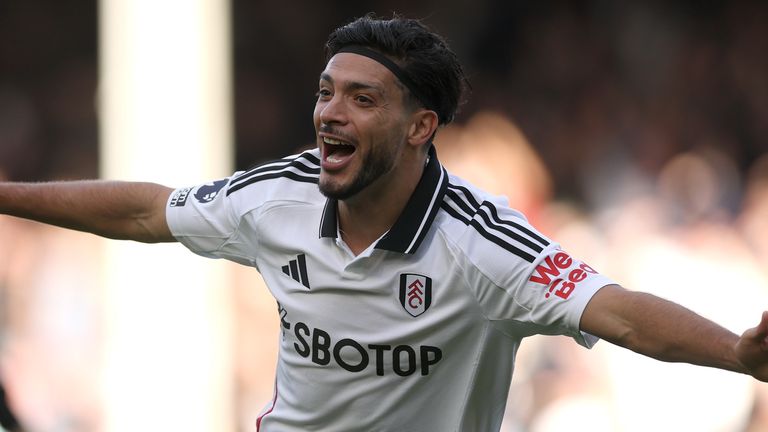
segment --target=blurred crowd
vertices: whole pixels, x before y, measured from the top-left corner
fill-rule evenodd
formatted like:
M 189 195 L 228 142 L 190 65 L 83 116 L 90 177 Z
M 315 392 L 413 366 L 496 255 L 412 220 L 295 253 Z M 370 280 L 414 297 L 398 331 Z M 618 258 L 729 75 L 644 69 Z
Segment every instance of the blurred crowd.
M 419 17 L 446 36 L 463 61 L 472 81 L 472 92 L 455 124 L 438 133 L 439 156 L 450 170 L 507 199 L 567 250 L 631 289 L 648 291 L 679 302 L 737 332 L 755 325 L 768 300 L 768 30 L 768 3 L 758 1 L 662 2 L 460 0 L 455 2 L 361 1 L 352 10 L 338 2 L 307 2 L 302 9 L 288 3 L 233 0 L 236 166 L 240 168 L 294 151 L 312 143 L 311 114 L 318 73 L 323 66 L 322 43 L 332 28 L 368 11 Z M 103 339 L 98 264 L 102 243 L 94 238 L 0 216 L 0 377 L 22 421 L 36 432 L 99 431 L 102 418 L 99 375 Z M 610 431 L 673 430 L 723 431 L 768 429 L 768 387 L 736 374 L 655 362 L 601 343 L 589 352 L 562 338 L 539 337 L 523 343 L 508 405 L 505 431 L 600 430 Z M 96 1 L 28 1 L 0 3 L 0 178 L 19 180 L 90 178 L 98 175 L 98 123 L 96 101 L 98 85 Z M 278 329 L 276 307 L 252 270 L 238 269 L 232 291 L 236 334 L 234 376 L 241 430 L 252 430 L 257 411 L 270 399 Z
M 472 180 L 490 191 L 505 196 L 528 215 L 532 221 L 570 253 L 586 260 L 589 265 L 630 289 L 653 293 L 684 305 L 738 333 L 757 324 L 768 302 L 768 258 L 762 245 L 768 240 L 768 171 L 768 156 L 759 160 L 745 182 L 745 204 L 734 215 L 723 205 L 723 178 L 733 174 L 723 154 L 712 150 L 680 152 L 664 164 L 655 178 L 648 178 L 642 188 L 617 201 L 587 211 L 578 203 L 554 198 L 552 173 L 546 169 L 540 155 L 510 119 L 492 111 L 474 115 L 465 125 L 448 128 L 441 138 L 438 151 L 449 170 Z M 533 337 L 523 342 L 510 394 L 504 432 L 576 430 L 613 431 L 759 431 L 768 429 L 768 385 L 744 376 L 718 370 L 654 361 L 601 341 L 591 352 L 564 338 Z M 629 180 L 618 176 L 614 180 L 617 187 Z

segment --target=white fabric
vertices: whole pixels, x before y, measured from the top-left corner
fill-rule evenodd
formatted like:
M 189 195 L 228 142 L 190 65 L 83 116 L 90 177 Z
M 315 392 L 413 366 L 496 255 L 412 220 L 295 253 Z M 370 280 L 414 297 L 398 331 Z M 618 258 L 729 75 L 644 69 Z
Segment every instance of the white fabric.
M 327 200 L 311 180 L 317 177 L 316 150 L 246 173 L 237 173 L 211 198 L 214 185 L 177 190 L 170 199 L 166 218 L 175 237 L 191 250 L 205 256 L 228 259 L 258 268 L 279 306 L 283 327 L 276 377 L 276 394 L 257 421 L 258 431 L 498 431 L 502 420 L 516 352 L 522 338 L 534 334 L 563 334 L 590 348 L 597 340 L 577 330 L 581 315 L 592 294 L 612 281 L 565 253 L 530 226 L 521 214 L 504 206 L 502 202 L 447 174 L 438 166 L 433 173 L 443 172 L 438 184 L 450 182 L 433 221 L 425 215 L 420 224 L 428 226 L 423 240 L 412 254 L 370 247 L 355 258 L 338 238 L 320 236 L 317 229 L 326 213 Z M 427 286 L 431 283 L 431 297 L 427 306 Z M 472 201 L 485 204 L 471 211 Z M 234 188 L 249 178 L 252 183 Z

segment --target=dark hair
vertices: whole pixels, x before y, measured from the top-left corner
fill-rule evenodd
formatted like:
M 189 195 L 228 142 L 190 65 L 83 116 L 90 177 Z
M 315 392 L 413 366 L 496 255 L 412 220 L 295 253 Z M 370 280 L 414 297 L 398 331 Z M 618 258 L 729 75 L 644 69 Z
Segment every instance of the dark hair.
M 414 85 L 418 87 L 423 104 L 437 113 L 439 124 L 448 124 L 454 119 L 465 91 L 470 86 L 456 55 L 441 36 L 433 32 L 418 20 L 395 17 L 391 19 L 381 19 L 369 14 L 334 30 L 330 35 L 326 43 L 326 62 L 344 47 L 353 46 L 362 46 L 372 49 L 392 58 L 400 67 Z

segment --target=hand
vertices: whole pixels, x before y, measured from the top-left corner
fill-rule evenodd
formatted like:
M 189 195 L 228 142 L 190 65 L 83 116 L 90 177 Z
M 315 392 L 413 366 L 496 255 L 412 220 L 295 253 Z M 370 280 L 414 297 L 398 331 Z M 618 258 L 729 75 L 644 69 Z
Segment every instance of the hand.
M 753 376 L 760 381 L 768 382 L 768 310 L 762 313 L 761 321 L 756 327 L 746 330 L 738 341 L 735 348 L 737 357 L 747 373 Z

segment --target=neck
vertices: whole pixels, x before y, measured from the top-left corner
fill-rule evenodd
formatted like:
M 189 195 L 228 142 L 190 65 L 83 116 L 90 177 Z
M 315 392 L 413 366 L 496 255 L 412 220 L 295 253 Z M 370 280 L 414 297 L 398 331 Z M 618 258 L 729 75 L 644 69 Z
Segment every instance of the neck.
M 383 176 L 353 197 L 338 202 L 338 221 L 343 240 L 356 256 L 371 245 L 392 227 L 402 212 L 419 182 L 423 173 L 424 158 L 410 165 L 410 169 L 397 169 Z

